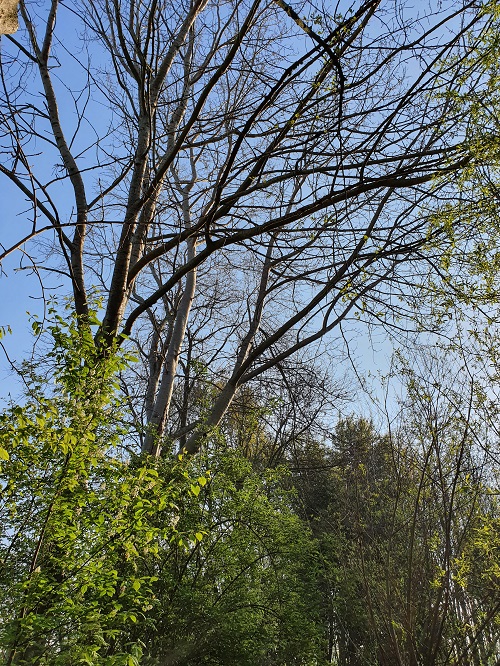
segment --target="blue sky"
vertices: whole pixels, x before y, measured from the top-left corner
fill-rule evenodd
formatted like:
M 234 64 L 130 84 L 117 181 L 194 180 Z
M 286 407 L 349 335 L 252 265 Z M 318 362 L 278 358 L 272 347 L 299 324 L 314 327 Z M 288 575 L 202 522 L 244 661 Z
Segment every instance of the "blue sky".
M 3 343 L 10 358 L 18 362 L 30 355 L 34 341 L 27 312 L 42 317 L 44 310 L 44 297 L 55 290 L 61 295 L 69 293 L 69 286 L 60 275 L 44 272 L 39 276 L 31 270 L 29 256 L 20 251 L 6 258 L 2 265 L 3 272 L 0 278 L 0 288 L 3 298 L 3 306 L 0 318 L 0 325 L 11 327 L 13 333 L 4 338 Z M 31 225 L 29 205 L 19 191 L 5 179 L 1 177 L 0 239 L 6 248 L 30 231 Z M 381 330 L 371 339 L 360 325 L 360 333 L 352 340 L 351 349 L 353 362 L 365 371 L 376 375 L 379 368 L 386 369 L 391 352 L 391 346 Z M 55 71 L 55 79 L 70 80 L 73 87 L 77 87 L 81 69 L 75 66 L 74 58 L 79 48 L 70 14 L 62 6 L 58 19 L 58 33 L 65 36 L 60 55 L 61 69 Z M 15 396 L 19 393 L 19 384 L 4 354 L 0 358 L 0 397 L 5 398 L 9 393 Z M 63 126 L 69 136 L 75 125 L 75 117 L 72 100 L 61 86 L 58 92 Z M 70 215 L 71 197 L 65 194 L 67 183 L 57 191 L 59 208 Z M 4 37 L 0 48 L 10 50 L 13 46 Z M 43 153 L 34 158 L 40 167 L 44 160 Z M 97 49 L 92 55 L 94 61 L 100 57 Z M 40 277 L 47 288 L 46 293 L 42 290 Z M 106 122 L 106 114 L 96 122 Z M 45 169 L 53 166 L 46 164 Z
M 28 254 L 35 249 L 27 245 L 11 254 L 2 261 L 0 279 L 0 291 L 2 303 L 0 318 L 0 325 L 11 328 L 12 332 L 3 338 L 2 343 L 11 360 L 18 363 L 31 355 L 35 339 L 32 333 L 28 313 L 42 318 L 44 313 L 44 298 L 55 288 L 62 287 L 62 293 L 68 293 L 68 285 L 63 284 L 64 280 L 62 276 L 40 271 L 39 275 L 29 268 L 32 263 Z M 31 231 L 32 221 L 30 205 L 25 196 L 3 175 L 0 179 L 0 239 L 2 251 L 18 241 Z M 20 389 L 19 382 L 3 351 L 0 355 L 0 398 L 5 398 L 10 394 L 14 397 L 19 394 Z M 68 132 L 74 124 L 75 118 L 70 102 L 62 89 L 57 93 L 61 96 L 60 111 L 64 126 Z M 67 45 L 75 42 L 74 37 L 76 32 L 68 12 L 61 10 L 58 19 L 58 26 L 68 39 Z M 73 60 L 69 56 L 61 62 L 65 73 L 69 73 L 73 81 L 79 70 L 73 66 Z M 2 36 L 0 40 L 0 48 L 3 53 L 17 53 L 17 48 L 9 41 L 8 37 Z M 32 158 L 38 167 L 53 168 L 43 163 L 43 142 L 40 142 L 40 154 Z M 64 199 L 71 201 L 65 194 L 64 188 L 59 188 L 60 203 L 64 206 Z M 22 28 L 12 37 L 22 40 Z M 45 220 L 40 215 L 39 226 L 45 226 Z M 33 91 L 28 80 L 28 93 Z M 41 283 L 43 279 L 45 294 Z

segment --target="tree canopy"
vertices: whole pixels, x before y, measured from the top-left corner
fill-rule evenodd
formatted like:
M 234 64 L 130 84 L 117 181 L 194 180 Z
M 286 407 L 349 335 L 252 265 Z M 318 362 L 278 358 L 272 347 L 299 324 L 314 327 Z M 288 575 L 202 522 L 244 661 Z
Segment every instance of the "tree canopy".
M 498 119 L 499 6 L 496 0 L 448 0 L 415 6 L 404 0 L 360 0 L 288 3 L 283 0 L 49 0 L 20 0 L 18 32 L 2 37 L 0 56 L 0 179 L 8 208 L 0 256 L 4 268 L 14 255 L 40 281 L 44 312 L 29 319 L 36 343 L 32 354 L 15 364 L 25 392 L 0 411 L 0 660 L 4 665 L 179 666 L 491 666 L 500 660 L 500 533 L 498 459 Z M 386 381 L 399 393 L 380 420 L 358 400 L 356 383 L 367 371 L 353 356 L 352 340 L 368 341 L 375 331 L 398 345 Z

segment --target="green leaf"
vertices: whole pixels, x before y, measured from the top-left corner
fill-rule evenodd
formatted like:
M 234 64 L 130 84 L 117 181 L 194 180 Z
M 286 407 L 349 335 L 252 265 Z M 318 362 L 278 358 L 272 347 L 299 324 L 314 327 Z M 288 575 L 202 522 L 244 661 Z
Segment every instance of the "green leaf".
M 0 459 L 3 460 L 9 460 L 9 454 L 4 448 L 0 447 Z
M 200 492 L 201 489 L 200 486 L 191 485 L 191 487 L 190 488 L 193 495 L 198 496 Z
M 7 333 L 11 334 L 12 332 L 11 327 L 9 326 L 0 326 L 0 341 Z

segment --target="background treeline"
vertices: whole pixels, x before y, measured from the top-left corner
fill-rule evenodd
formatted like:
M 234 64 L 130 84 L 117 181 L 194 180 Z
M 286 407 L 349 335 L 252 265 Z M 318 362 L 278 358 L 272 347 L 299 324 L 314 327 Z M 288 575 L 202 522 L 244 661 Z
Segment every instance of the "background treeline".
M 407 364 L 401 371 L 408 393 L 397 423 L 381 432 L 370 420 L 354 416 L 339 420 L 321 440 L 302 433 L 276 454 L 276 434 L 269 425 L 274 407 L 248 391 L 199 456 L 142 457 L 129 453 L 131 425 L 112 378 L 126 359 L 111 364 L 96 357 L 91 338 L 83 345 L 77 327 L 61 324 L 53 325 L 56 389 L 48 396 L 42 379 L 30 368 L 32 391 L 25 404 L 7 409 L 1 417 L 2 457 L 0 572 L 1 655 L 4 664 L 170 664 L 189 665 L 278 664 L 485 665 L 498 663 L 500 644 L 500 522 L 495 457 L 498 441 L 481 412 L 485 398 L 456 385 L 462 377 L 420 380 Z

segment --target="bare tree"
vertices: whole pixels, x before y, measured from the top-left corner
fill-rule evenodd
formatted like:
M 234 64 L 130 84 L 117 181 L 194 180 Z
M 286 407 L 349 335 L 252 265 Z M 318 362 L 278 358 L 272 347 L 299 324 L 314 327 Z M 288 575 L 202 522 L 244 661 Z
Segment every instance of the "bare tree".
M 453 182 L 471 159 L 465 141 L 468 109 L 455 105 L 454 96 L 465 86 L 479 86 L 481 73 L 470 70 L 468 58 L 490 21 L 477 0 L 450 0 L 438 9 L 415 12 L 401 1 L 372 0 L 321 5 L 305 2 L 295 9 L 282 0 L 194 0 L 190 2 L 94 0 L 76 3 L 53 0 L 45 13 L 35 3 L 20 2 L 21 29 L 2 54 L 2 174 L 28 200 L 32 212 L 30 226 L 12 247 L 4 248 L 2 258 L 29 243 L 40 252 L 40 234 L 55 238 L 43 268 L 64 273 L 72 285 L 75 311 L 82 327 L 88 326 L 90 287 L 98 282 L 104 299 L 104 317 L 94 340 L 104 355 L 130 335 L 138 339 L 145 361 L 143 408 L 148 424 L 142 450 L 159 455 L 176 393 L 176 379 L 184 378 L 174 435 L 188 452 L 196 452 L 211 429 L 219 424 L 240 387 L 308 349 L 320 351 L 323 337 L 339 330 L 338 347 L 341 354 L 342 326 L 351 318 L 392 325 L 404 310 L 403 300 L 440 254 L 439 238 L 447 239 L 446 230 L 432 220 L 433 210 L 455 196 Z M 203 414 L 188 414 L 191 361 L 201 362 L 219 377 Z M 214 353 L 202 358 L 208 343 Z M 67 37 L 76 26 L 78 38 Z

